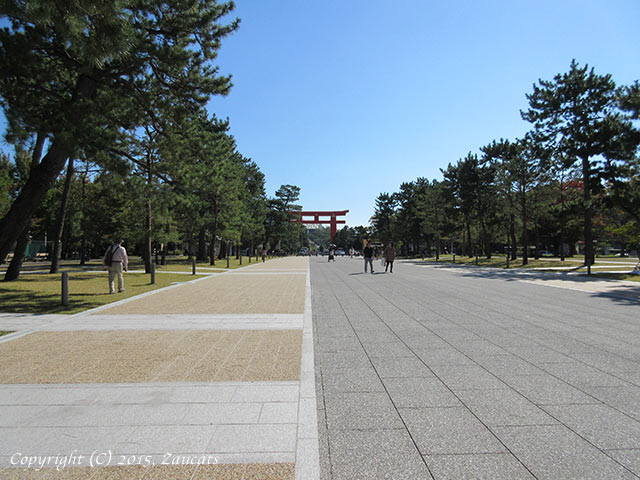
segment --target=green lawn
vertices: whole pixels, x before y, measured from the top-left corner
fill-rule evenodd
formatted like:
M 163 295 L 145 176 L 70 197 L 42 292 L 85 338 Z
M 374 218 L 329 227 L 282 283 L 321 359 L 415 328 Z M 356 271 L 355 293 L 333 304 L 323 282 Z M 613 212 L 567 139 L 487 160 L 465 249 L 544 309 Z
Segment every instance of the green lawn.
M 192 272 L 192 262 L 185 256 L 172 256 L 167 259 L 167 265 L 156 265 L 156 271 L 167 271 Z M 78 260 L 61 260 L 60 265 L 60 271 L 87 270 L 91 271 L 103 269 L 101 259 L 94 259 L 81 266 Z M 202 269 L 203 273 L 213 273 L 216 271 L 226 271 L 226 259 L 216 260 L 214 267 L 209 261 L 197 262 L 195 270 Z M 50 262 L 26 262 L 23 267 L 22 272 L 45 271 L 49 271 L 50 266 Z M 139 257 L 130 256 L 129 261 L 129 270 L 144 270 L 144 261 Z M 230 269 L 233 269 L 249 265 L 248 257 L 243 256 L 241 266 L 239 260 L 234 257 L 230 259 Z M 1 279 L 8 264 L 0 265 L 0 277 Z M 255 257 L 252 257 L 252 264 L 256 263 Z
M 12 331 L 0 331 L 0 336 L 6 335 L 9 334 L 14 332 Z
M 565 262 L 561 261 L 542 258 L 537 260 L 531 257 L 527 265 L 522 266 L 522 257 L 515 260 L 511 260 L 509 264 L 509 268 L 537 268 L 550 269 L 562 267 L 568 267 L 581 272 L 586 270 L 582 260 L 578 258 L 567 259 Z M 478 266 L 501 268 L 506 268 L 506 256 L 492 256 L 492 258 L 478 257 Z M 633 265 L 620 265 L 620 263 L 610 262 L 597 259 L 595 265 L 599 267 L 604 266 L 611 267 L 612 270 L 629 271 L 633 269 Z M 467 256 L 456 255 L 455 264 L 475 265 L 476 261 L 475 257 L 470 258 Z M 440 255 L 440 263 L 452 263 L 452 255 Z M 427 258 L 424 260 L 430 262 L 435 262 L 435 257 Z M 595 273 L 598 269 L 592 269 Z
M 124 293 L 108 294 L 108 275 L 105 270 L 100 272 L 81 272 L 69 274 L 69 306 L 65 307 L 61 305 L 61 274 L 23 274 L 18 280 L 10 282 L 0 282 L 0 313 L 33 313 L 44 314 L 48 313 L 71 314 L 79 312 L 170 285 L 175 282 L 186 282 L 203 276 L 199 275 L 194 276 L 179 274 L 160 273 L 156 275 L 156 281 L 155 285 L 150 285 L 150 275 L 139 273 L 125 273 L 125 289 Z

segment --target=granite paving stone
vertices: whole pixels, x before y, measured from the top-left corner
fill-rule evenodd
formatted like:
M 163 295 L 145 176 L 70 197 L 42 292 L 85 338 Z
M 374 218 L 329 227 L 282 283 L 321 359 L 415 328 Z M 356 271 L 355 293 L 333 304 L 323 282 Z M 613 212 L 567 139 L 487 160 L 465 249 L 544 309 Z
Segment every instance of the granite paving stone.
M 259 423 L 268 424 L 284 423 L 295 424 L 298 420 L 298 411 L 299 405 L 295 402 L 276 402 L 272 403 L 263 403 L 260 415 Z M 308 400 L 309 399 L 302 399 L 301 401 Z
M 384 387 L 373 367 L 365 368 L 330 368 L 322 367 L 322 370 L 325 375 L 324 389 L 329 392 L 333 391 L 338 392 L 384 392 Z
M 503 375 L 540 375 L 544 373 L 540 368 L 531 363 L 521 359 L 511 354 L 505 355 L 475 356 L 473 358 L 477 363 L 490 372 L 499 377 Z
M 623 465 L 634 473 L 640 477 L 640 449 L 622 449 L 618 450 L 606 450 L 606 454 L 608 455 Z
M 500 379 L 490 373 L 485 369 L 476 365 L 466 365 L 462 366 L 432 366 L 433 372 L 451 389 L 455 391 L 474 389 L 500 389 L 509 388 Z
M 329 434 L 331 454 L 332 479 L 337 480 L 362 480 L 379 479 L 400 480 L 413 479 L 428 480 L 432 477 L 421 456 L 417 450 L 406 430 L 402 429 L 386 429 L 382 430 L 330 430 Z
M 608 406 L 607 405 L 582 405 L 572 406 L 564 405 L 544 407 L 546 411 L 580 435 L 601 449 L 640 449 L 640 422 L 621 413 Z
M 385 393 L 342 393 L 332 392 L 325 395 L 327 426 L 330 430 L 335 429 L 367 429 L 372 430 L 383 429 L 402 428 L 402 422 L 393 404 Z
M 436 379 L 436 377 L 428 367 L 420 360 L 416 356 L 410 357 L 372 357 L 371 360 L 378 374 L 382 378 L 408 378 L 415 377 Z
M 606 372 L 615 373 L 637 372 L 640 368 L 640 362 L 630 360 L 618 355 L 601 352 L 597 353 L 587 353 L 571 354 L 571 357 L 593 367 Z
M 192 452 L 196 453 L 203 452 L 209 444 L 217 426 L 199 424 L 192 426 L 183 425 L 149 426 L 137 427 L 134 431 L 127 439 L 124 445 L 128 450 L 148 454 L 164 454 L 168 452 Z
M 453 455 L 430 455 L 425 458 L 435 480 L 534 480 L 535 478 L 514 456 L 508 453 L 501 454 L 475 454 Z
M 487 426 L 509 425 L 544 425 L 557 424 L 557 421 L 517 392 L 509 389 L 491 390 L 464 390 L 457 393 L 462 402 Z
M 493 433 L 465 408 L 460 407 L 456 408 L 403 408 L 399 411 L 422 455 L 445 454 L 498 453 L 506 452 L 505 448 L 496 438 Z
M 443 384 L 439 380 L 428 377 L 408 377 L 406 378 L 389 378 L 384 381 L 385 386 L 392 400 L 397 407 L 419 408 L 424 407 L 451 407 L 460 406 L 460 402 L 452 392 Z
M 416 354 L 424 363 L 430 367 L 437 366 L 474 365 L 474 361 L 470 358 L 452 347 L 440 348 L 428 348 L 430 347 L 419 348 L 415 347 L 414 350 Z
M 585 404 L 598 403 L 600 401 L 590 395 L 583 390 L 580 390 L 557 378 L 547 374 L 543 375 L 505 375 L 501 376 L 502 380 L 535 404 L 540 405 Z
M 554 273 L 551 282 L 542 273 L 490 270 L 399 260 L 392 275 L 361 275 L 362 260 L 331 263 L 310 260 L 316 341 L 323 351 L 316 351 L 316 365 L 323 373 L 316 376 L 316 390 L 325 409 L 318 410 L 319 429 L 329 440 L 323 451 L 329 458 L 321 460 L 321 478 L 403 478 L 498 479 L 637 479 L 637 423 L 640 400 L 640 348 L 635 339 L 640 330 L 633 318 L 640 318 L 640 302 L 608 296 L 609 287 L 598 281 L 587 291 L 567 289 L 563 285 L 583 284 Z M 416 456 L 429 466 L 430 473 L 390 473 L 403 455 Z M 344 392 L 337 388 L 367 388 L 372 365 L 384 389 L 374 393 Z M 372 398 L 385 409 L 378 424 L 361 410 L 376 411 Z M 406 440 L 384 444 L 390 432 Z M 399 413 L 402 422 L 388 421 L 393 410 Z M 363 349 L 350 350 L 355 335 Z
M 638 478 L 620 464 L 564 426 L 553 426 L 495 427 L 491 428 L 518 459 L 539 479 L 559 480 L 563 479 L 570 480 L 577 478 L 587 480 L 618 479 Z
M 627 383 L 613 375 L 601 371 L 593 367 L 580 363 L 571 363 L 569 364 L 549 364 L 544 366 L 544 370 L 560 378 L 570 384 L 578 388 L 596 387 L 619 386 L 627 385 Z
M 598 400 L 640 421 L 640 387 L 632 386 L 630 387 L 592 387 L 585 390 Z
M 231 453 L 254 452 L 271 452 L 278 453 L 294 451 L 296 442 L 296 423 L 290 424 L 266 425 L 222 425 L 218 426 L 207 448 L 206 453 Z

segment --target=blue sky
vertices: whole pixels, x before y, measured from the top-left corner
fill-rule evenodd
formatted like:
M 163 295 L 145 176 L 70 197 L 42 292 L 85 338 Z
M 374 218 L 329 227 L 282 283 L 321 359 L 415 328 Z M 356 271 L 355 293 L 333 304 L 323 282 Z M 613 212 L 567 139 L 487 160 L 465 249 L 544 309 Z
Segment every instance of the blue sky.
M 556 74 L 567 71 L 572 58 L 595 67 L 597 73 L 610 73 L 618 84 L 627 84 L 640 78 L 640 32 L 636 25 L 640 14 L 639 0 L 442 1 L 414 0 L 383 1 L 373 0 L 237 0 L 235 13 L 242 21 L 239 30 L 224 42 L 218 61 L 222 72 L 232 74 L 234 87 L 229 96 L 212 100 L 209 111 L 228 118 L 240 152 L 256 161 L 266 176 L 270 196 L 283 183 L 301 186 L 301 204 L 308 210 L 349 210 L 348 225 L 368 224 L 378 193 L 398 191 L 400 183 L 420 177 L 441 178 L 440 169 L 495 139 L 521 137 L 529 128 L 518 112 L 527 106 L 525 95 L 539 78 L 550 79 Z
M 351 210 L 346 219 L 349 225 L 367 225 L 374 210 L 374 201 L 379 193 L 397 191 L 401 183 L 418 177 L 441 178 L 440 169 L 495 139 L 521 137 L 530 126 L 520 118 L 519 110 L 527 107 L 526 96 L 539 78 L 548 79 L 567 70 L 572 59 L 594 66 L 597 73 L 610 73 L 618 84 L 628 84 L 640 78 L 639 0 L 451 0 L 237 0 L 235 15 L 241 18 L 240 29 L 224 41 L 218 62 L 223 73 L 232 74 L 234 87 L 228 97 L 214 97 L 208 108 L 220 118 L 230 117 L 231 132 L 241 153 L 257 162 L 266 177 L 269 196 L 282 184 L 295 184 L 301 188 L 301 203 L 306 210 Z M 9 147 L 0 141 L 2 150 Z

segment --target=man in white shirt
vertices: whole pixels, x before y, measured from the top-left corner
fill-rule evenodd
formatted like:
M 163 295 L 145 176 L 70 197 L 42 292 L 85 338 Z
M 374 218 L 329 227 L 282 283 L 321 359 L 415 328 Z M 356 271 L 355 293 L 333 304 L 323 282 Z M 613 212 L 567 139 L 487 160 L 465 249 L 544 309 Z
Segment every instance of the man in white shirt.
M 108 248 L 103 261 L 103 265 L 108 267 L 109 275 L 109 284 L 110 294 L 115 293 L 115 277 L 118 276 L 118 292 L 124 292 L 124 282 L 123 271 L 128 271 L 128 258 L 126 250 L 122 245 L 123 241 L 122 238 Z

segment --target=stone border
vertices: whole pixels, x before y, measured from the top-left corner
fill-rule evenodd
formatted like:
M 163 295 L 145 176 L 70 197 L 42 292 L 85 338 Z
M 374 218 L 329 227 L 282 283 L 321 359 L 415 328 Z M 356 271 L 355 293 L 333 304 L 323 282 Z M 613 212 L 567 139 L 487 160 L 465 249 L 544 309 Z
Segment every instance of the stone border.
M 318 431 L 317 419 L 315 381 L 312 313 L 310 273 L 310 267 L 307 262 L 306 294 L 304 316 L 299 398 L 295 476 L 296 480 L 316 480 L 320 479 Z

